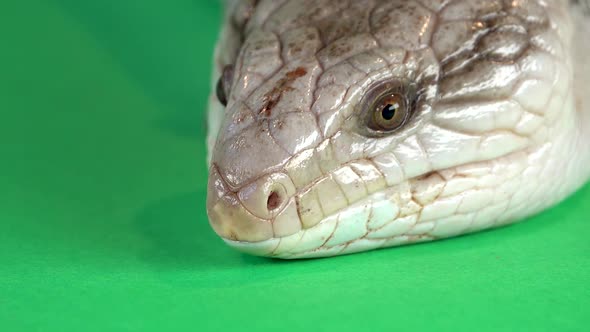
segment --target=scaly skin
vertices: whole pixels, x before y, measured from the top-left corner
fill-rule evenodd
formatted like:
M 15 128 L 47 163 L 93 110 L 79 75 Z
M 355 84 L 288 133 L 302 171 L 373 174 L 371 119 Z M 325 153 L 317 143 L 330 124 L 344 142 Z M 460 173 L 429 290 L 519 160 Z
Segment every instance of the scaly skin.
M 212 227 L 230 245 L 251 254 L 284 258 L 321 257 L 444 238 L 509 224 L 557 203 L 585 182 L 590 174 L 590 104 L 585 83 L 590 79 L 589 50 L 586 39 L 590 30 L 580 6 L 564 1 L 440 0 L 392 1 L 294 0 L 269 1 L 230 1 L 216 56 L 214 83 L 225 65 L 235 65 L 226 108 L 212 95 L 209 116 L 210 176 L 207 208 Z M 415 85 L 418 91 L 413 116 L 402 128 L 385 135 L 368 136 L 361 103 L 370 86 L 393 79 Z

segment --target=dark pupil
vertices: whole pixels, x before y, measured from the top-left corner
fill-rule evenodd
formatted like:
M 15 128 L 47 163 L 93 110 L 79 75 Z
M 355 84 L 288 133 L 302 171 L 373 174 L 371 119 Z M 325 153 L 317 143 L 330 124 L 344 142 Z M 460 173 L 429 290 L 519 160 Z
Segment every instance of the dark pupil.
M 382 116 L 385 120 L 389 120 L 393 119 L 399 106 L 396 104 L 387 104 L 382 110 Z

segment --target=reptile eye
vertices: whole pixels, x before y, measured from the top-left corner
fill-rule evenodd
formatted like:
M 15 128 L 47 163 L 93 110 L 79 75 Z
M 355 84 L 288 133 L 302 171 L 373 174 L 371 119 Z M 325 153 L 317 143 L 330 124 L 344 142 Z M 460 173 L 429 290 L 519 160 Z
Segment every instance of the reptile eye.
M 218 81 L 216 85 L 216 95 L 219 101 L 223 106 L 227 106 L 228 99 L 231 85 L 231 82 L 233 78 L 233 65 L 226 65 L 223 69 L 221 76 Z
M 415 86 L 412 84 L 393 80 L 391 81 L 381 82 L 371 87 L 362 99 L 361 104 L 361 113 L 365 119 L 361 131 L 368 136 L 381 136 L 395 131 L 404 126 L 412 116 L 415 96 Z
M 371 129 L 379 131 L 391 131 L 396 129 L 403 125 L 408 117 L 408 113 L 407 104 L 404 96 L 398 93 L 389 93 L 378 99 L 373 108 L 372 121 L 368 122 Z

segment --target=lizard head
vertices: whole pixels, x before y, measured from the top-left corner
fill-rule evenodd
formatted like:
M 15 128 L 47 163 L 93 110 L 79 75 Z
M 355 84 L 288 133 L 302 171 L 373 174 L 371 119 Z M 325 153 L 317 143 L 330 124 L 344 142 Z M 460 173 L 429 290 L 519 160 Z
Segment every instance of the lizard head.
M 242 39 L 232 63 L 226 65 L 216 90 L 224 119 L 211 131 L 216 132 L 211 163 L 207 207 L 212 227 L 229 244 L 249 253 L 280 257 L 326 256 L 448 237 L 505 224 L 550 204 L 559 194 L 544 196 L 539 192 L 557 190 L 554 182 L 531 181 L 544 173 L 538 162 L 551 163 L 556 147 L 571 124 L 570 65 L 555 58 L 567 59 L 568 25 L 565 9 L 534 1 L 286 1 L 254 6 L 248 20 L 240 29 Z

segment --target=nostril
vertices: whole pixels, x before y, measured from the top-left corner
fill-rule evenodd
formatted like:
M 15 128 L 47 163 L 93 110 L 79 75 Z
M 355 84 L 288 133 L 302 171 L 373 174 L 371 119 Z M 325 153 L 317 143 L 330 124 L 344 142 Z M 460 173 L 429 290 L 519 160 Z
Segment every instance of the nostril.
M 277 209 L 281 204 L 281 199 L 280 195 L 276 191 L 272 191 L 268 197 L 267 202 L 267 209 L 270 211 Z
M 288 204 L 296 192 L 294 187 L 289 178 L 282 174 L 278 173 L 270 176 L 263 177 L 260 179 L 241 188 L 237 193 L 238 199 L 247 211 L 258 218 L 269 221 L 275 218 Z

